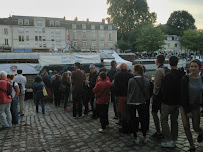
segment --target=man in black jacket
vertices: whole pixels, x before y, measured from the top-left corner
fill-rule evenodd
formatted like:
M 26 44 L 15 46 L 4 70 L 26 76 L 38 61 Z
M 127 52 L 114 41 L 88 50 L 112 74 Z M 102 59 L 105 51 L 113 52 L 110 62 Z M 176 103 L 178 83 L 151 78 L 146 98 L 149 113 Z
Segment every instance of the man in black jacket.
M 115 74 L 117 73 L 116 68 L 117 64 L 116 61 L 112 60 L 114 61 L 111 61 L 111 69 L 108 71 L 107 76 L 110 78 L 111 84 L 114 79 Z M 111 88 L 111 102 L 113 103 L 114 111 L 115 114 L 114 119 L 117 119 L 118 118 L 116 104 L 115 96 L 115 92 L 113 88 Z
M 174 141 L 176 141 L 178 136 L 178 119 L 180 103 L 181 97 L 180 99 L 181 91 L 180 93 L 181 87 L 181 79 L 184 75 L 185 74 L 184 71 L 180 70 L 177 69 L 178 59 L 179 58 L 175 56 L 171 56 L 169 59 L 169 63 L 171 68 L 171 71 L 165 75 L 165 76 L 162 83 L 163 83 L 163 101 L 161 109 L 161 118 L 162 132 L 166 141 L 162 143 L 161 144 L 162 147 L 172 148 L 176 146 L 175 145 Z M 171 123 L 171 130 L 170 132 L 168 121 L 169 114 L 170 115 Z

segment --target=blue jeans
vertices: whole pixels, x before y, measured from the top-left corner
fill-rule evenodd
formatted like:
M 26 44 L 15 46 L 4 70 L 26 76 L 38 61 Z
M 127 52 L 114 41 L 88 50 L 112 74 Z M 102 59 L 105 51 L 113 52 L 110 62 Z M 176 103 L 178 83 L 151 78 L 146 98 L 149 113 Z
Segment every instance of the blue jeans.
M 35 101 L 36 99 L 36 111 L 38 114 L 38 106 L 41 99 L 41 106 L 43 115 L 45 112 L 44 99 L 44 97 L 36 97 Z
M 4 127 L 12 127 L 12 118 L 10 110 L 10 103 L 2 103 L 4 104 L 0 104 L 0 122 L 3 128 Z
M 18 105 L 19 101 L 17 97 L 17 99 L 12 98 L 11 107 L 12 121 L 13 124 L 18 124 Z

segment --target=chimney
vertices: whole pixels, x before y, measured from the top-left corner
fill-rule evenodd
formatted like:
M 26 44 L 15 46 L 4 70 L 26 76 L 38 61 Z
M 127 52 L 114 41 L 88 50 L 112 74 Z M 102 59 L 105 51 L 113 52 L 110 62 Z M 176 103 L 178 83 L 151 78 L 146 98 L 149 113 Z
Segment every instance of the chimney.
M 64 15 L 64 20 L 65 22 L 66 18 Z
M 102 23 L 105 24 L 105 19 L 102 19 Z
M 88 17 L 86 21 L 89 23 L 89 19 Z
M 76 21 L 77 23 L 78 19 L 76 16 L 74 20 L 75 21 Z

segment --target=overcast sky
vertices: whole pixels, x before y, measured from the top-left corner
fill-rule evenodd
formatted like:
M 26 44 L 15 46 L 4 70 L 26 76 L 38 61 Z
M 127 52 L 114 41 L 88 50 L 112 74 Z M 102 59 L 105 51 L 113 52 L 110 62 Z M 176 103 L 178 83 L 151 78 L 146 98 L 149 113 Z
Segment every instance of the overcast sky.
M 0 18 L 7 17 L 10 15 L 34 16 L 51 17 L 62 18 L 65 16 L 67 20 L 74 20 L 75 17 L 78 17 L 79 20 L 85 20 L 88 18 L 92 21 L 100 21 L 104 18 L 108 17 L 107 13 L 107 9 L 106 0 L 54 0 L 56 1 L 48 0 L 2 0 L 1 5 Z M 147 0 L 149 8 L 150 8 L 150 12 L 157 12 L 157 23 L 165 24 L 167 21 L 171 13 L 176 10 L 186 10 L 193 15 L 196 21 L 196 25 L 198 29 L 203 29 L 203 13 L 202 9 L 203 5 L 203 0 Z

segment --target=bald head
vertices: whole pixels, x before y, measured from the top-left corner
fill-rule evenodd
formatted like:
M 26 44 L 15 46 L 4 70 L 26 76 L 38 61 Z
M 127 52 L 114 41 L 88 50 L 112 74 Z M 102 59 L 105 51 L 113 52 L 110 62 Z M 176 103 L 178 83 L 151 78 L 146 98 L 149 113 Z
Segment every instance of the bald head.
M 123 70 L 127 70 L 127 64 L 126 63 L 122 63 L 120 66 L 120 69 Z

